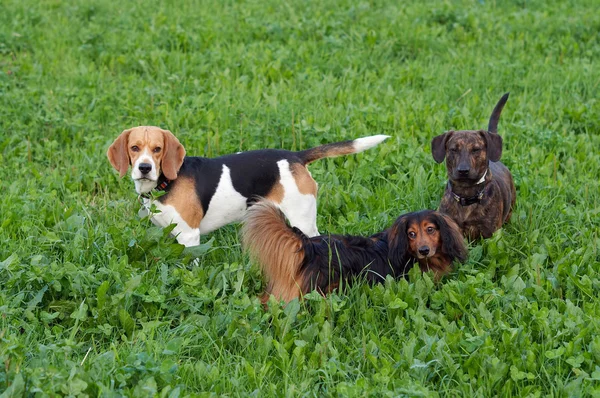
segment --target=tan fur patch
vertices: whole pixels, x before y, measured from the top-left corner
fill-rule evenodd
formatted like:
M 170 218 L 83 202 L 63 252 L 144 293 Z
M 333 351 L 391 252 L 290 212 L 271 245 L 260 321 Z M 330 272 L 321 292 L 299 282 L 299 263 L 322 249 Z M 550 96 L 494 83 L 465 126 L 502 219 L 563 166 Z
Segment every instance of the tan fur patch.
M 128 129 L 123 131 L 111 145 L 106 153 L 111 164 L 120 174 L 121 178 L 126 174 L 130 163 L 128 148 L 128 143 L 129 135 L 132 129 Z
M 356 153 L 358 152 L 354 146 L 354 141 L 344 141 L 346 142 L 341 142 L 322 145 L 305 151 L 302 151 L 305 164 L 311 163 L 316 160 L 328 157 L 334 157 Z
M 173 185 L 168 195 L 164 200 L 164 204 L 173 206 L 191 228 L 198 228 L 203 217 L 203 210 L 199 199 L 197 195 L 193 179 L 186 177 L 181 177 L 172 182 Z
M 272 189 L 271 190 L 265 197 L 267 199 L 279 204 L 283 201 L 285 191 L 283 186 L 278 180 L 278 182 L 274 184 Z
M 177 173 L 183 162 L 185 155 L 185 150 L 176 137 L 169 131 L 153 126 L 139 126 L 123 131 L 108 149 L 107 155 L 113 167 L 119 171 L 121 178 L 125 175 L 129 166 L 135 164 L 136 160 L 146 151 L 152 157 L 157 169 L 157 175 L 163 173 L 168 179 L 173 180 L 177 178 Z
M 152 157 L 156 165 L 158 174 L 160 175 L 161 170 L 160 168 L 164 152 L 164 138 L 162 130 L 160 128 L 151 126 L 142 126 L 131 129 L 128 140 L 127 148 L 131 164 L 135 164 L 136 160 L 147 150 Z
M 425 246 L 430 249 L 430 256 L 434 255 L 441 250 L 441 243 L 442 245 L 440 234 L 435 224 L 433 224 L 430 220 L 424 219 L 420 223 L 414 222 L 409 224 L 407 231 L 409 239 L 409 249 L 413 257 L 418 258 L 418 249 Z M 428 234 L 427 230 L 428 227 L 432 228 L 433 232 Z
M 262 201 L 250 207 L 247 212 L 242 231 L 242 239 L 245 249 L 249 252 L 251 257 L 259 263 L 262 271 L 268 282 L 266 294 L 272 294 L 278 299 L 287 302 L 299 297 L 303 292 L 305 284 L 299 272 L 304 256 L 301 239 L 288 226 L 282 212 L 270 202 Z M 263 296 L 263 302 L 267 298 Z
M 291 165 L 291 170 L 299 190 L 303 194 L 310 194 L 316 197 L 318 188 L 317 184 L 312 177 L 306 166 L 296 163 Z
M 437 283 L 444 276 L 450 272 L 452 268 L 452 261 L 446 256 L 440 253 L 430 258 L 418 259 L 419 265 L 422 272 L 432 271 L 434 275 L 434 279 Z

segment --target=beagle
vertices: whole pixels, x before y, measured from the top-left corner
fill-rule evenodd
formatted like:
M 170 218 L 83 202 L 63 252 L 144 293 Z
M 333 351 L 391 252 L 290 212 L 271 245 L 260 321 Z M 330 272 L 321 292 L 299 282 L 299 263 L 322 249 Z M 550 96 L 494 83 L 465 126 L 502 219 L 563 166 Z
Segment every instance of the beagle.
M 311 237 L 319 234 L 316 224 L 317 205 L 316 201 L 317 185 L 305 165 L 322 158 L 358 153 L 375 146 L 385 140 L 388 136 L 378 135 L 325 145 L 297 152 L 284 150 L 264 149 L 225 155 L 217 158 L 187 157 L 184 147 L 170 131 L 151 126 L 140 126 L 123 131 L 109 147 L 107 155 L 111 164 L 123 178 L 132 165 L 131 177 L 142 200 L 146 215 L 153 204 L 159 212 L 150 215 L 154 224 L 163 228 L 171 224 L 177 224 L 172 233 L 181 245 L 195 246 L 200 244 L 200 235 L 213 231 L 227 224 L 241 220 L 246 210 L 257 197 L 263 197 L 275 203 L 284 213 L 292 225 Z M 152 191 L 165 191 L 162 196 L 155 198 L 151 195 Z

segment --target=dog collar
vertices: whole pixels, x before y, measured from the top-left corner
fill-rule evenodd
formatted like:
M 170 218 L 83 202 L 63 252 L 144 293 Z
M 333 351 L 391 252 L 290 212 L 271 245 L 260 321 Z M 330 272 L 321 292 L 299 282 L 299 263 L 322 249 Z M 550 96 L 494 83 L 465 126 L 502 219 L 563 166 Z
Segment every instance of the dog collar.
M 453 192 L 450 184 L 449 183 L 450 191 L 450 192 L 455 200 L 457 202 L 462 206 L 468 206 L 476 203 L 480 203 L 484 195 L 485 189 L 485 185 L 478 194 L 474 196 L 468 197 L 462 197 Z
M 485 179 L 487 175 L 489 168 L 487 169 L 486 170 L 484 174 L 476 184 L 477 185 L 481 184 L 485 182 Z
M 170 183 L 171 181 L 165 178 L 162 182 L 155 187 L 152 191 L 145 193 L 139 195 L 140 198 L 151 199 L 152 197 L 151 192 L 160 192 L 165 190 Z
M 463 206 L 468 206 L 476 203 L 480 203 L 484 195 L 486 186 L 485 185 L 485 178 L 487 175 L 489 169 L 486 169 L 486 171 L 479 181 L 474 185 L 484 184 L 482 188 L 476 195 L 469 197 L 462 197 L 458 195 L 452 190 L 452 186 L 449 180 L 448 182 L 448 187 L 452 196 L 456 202 Z

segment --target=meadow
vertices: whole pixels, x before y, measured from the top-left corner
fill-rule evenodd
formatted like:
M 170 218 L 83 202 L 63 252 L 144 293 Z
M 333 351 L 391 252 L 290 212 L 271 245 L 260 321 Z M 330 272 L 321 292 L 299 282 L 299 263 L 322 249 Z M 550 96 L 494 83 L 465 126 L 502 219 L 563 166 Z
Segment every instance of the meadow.
M 597 0 L 418 1 L 281 1 L 2 0 L 0 28 L 0 396 L 200 396 L 600 396 L 600 186 L 600 15 Z M 191 155 L 211 156 L 259 148 L 303 149 L 325 143 L 384 133 L 392 138 L 363 154 L 319 161 L 309 168 L 320 186 L 318 226 L 321 232 L 368 234 L 384 229 L 401 213 L 438 206 L 446 181 L 445 167 L 432 161 L 430 139 L 446 130 L 485 128 L 493 106 L 504 92 L 512 93 L 498 125 L 504 140 L 503 162 L 511 169 L 517 186 L 517 204 L 510 223 L 488 240 L 470 243 L 470 259 L 438 284 L 414 268 L 405 279 L 372 286 L 359 282 L 324 298 L 315 293 L 284 306 L 274 302 L 265 310 L 257 299 L 265 283 L 240 246 L 239 225 L 230 225 L 202 238 L 202 246 L 184 250 L 168 233 L 137 217 L 139 205 L 130 179 L 120 179 L 106 159 L 106 149 L 122 130 L 137 125 L 157 125 L 173 131 Z

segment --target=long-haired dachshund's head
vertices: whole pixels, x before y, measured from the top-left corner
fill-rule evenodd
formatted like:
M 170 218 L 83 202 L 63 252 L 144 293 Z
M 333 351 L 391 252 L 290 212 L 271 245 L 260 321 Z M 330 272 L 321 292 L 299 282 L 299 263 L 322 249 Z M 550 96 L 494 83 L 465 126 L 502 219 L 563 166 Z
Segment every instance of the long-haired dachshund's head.
M 401 215 L 389 230 L 390 252 L 390 258 L 408 255 L 419 262 L 422 271 L 433 270 L 436 280 L 450 271 L 452 262 L 456 260 L 463 262 L 467 259 L 467 249 L 459 227 L 449 216 L 436 211 L 426 210 Z

